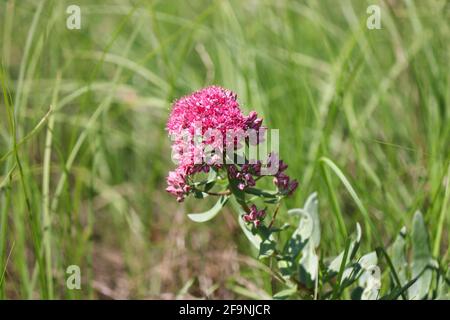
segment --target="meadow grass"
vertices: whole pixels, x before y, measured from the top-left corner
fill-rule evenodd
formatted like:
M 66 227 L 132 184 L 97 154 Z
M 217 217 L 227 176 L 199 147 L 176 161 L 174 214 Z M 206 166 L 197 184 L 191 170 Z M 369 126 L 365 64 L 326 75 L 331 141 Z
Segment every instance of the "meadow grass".
M 300 181 L 299 191 L 282 206 L 279 219 L 289 220 L 286 209 L 300 207 L 310 193 L 317 190 L 320 200 L 320 217 L 323 229 L 320 255 L 331 256 L 338 254 L 358 221 L 363 228 L 362 250 L 388 246 L 404 225 L 410 230 L 413 212 L 421 210 L 429 230 L 434 257 L 447 266 L 449 253 L 450 105 L 450 4 L 447 0 L 418 1 L 377 0 L 382 10 L 382 30 L 366 29 L 366 7 L 374 1 L 339 0 L 306 1 L 136 1 L 126 0 L 78 1 L 82 16 L 81 30 L 66 29 L 66 9 L 71 1 L 41 0 L 1 0 L 0 9 L 1 98 L 0 107 L 0 298 L 165 298 L 188 297 L 229 298 L 267 298 L 273 294 L 269 267 L 249 257 L 255 254 L 240 230 L 234 212 L 228 208 L 205 226 L 187 220 L 186 213 L 210 207 L 209 201 L 189 201 L 180 206 L 165 190 L 165 174 L 175 166 L 170 159 L 170 142 L 164 129 L 172 100 L 213 83 L 235 91 L 245 111 L 256 110 L 270 128 L 280 128 L 280 154 L 289 165 L 288 174 Z M 66 267 L 78 264 L 82 273 L 82 290 L 66 290 Z M 383 268 L 383 277 L 389 277 L 387 268 Z

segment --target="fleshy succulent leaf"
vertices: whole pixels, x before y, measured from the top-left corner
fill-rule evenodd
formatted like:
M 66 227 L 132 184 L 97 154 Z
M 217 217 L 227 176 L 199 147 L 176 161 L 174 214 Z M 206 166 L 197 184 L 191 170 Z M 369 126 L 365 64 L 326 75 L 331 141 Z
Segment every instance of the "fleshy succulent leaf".
M 411 287 L 408 292 L 410 299 L 422 299 L 427 296 L 432 280 L 432 270 L 427 268 L 433 263 L 432 258 L 428 235 L 422 214 L 418 210 L 414 216 L 413 220 L 412 237 L 412 268 L 411 272 L 414 279 L 416 277 L 423 272 L 423 273 Z
M 210 220 L 214 218 L 220 211 L 226 203 L 228 200 L 229 196 L 221 196 L 214 206 L 209 210 L 205 212 L 201 213 L 194 213 L 188 214 L 188 217 L 192 220 L 196 222 L 205 222 Z

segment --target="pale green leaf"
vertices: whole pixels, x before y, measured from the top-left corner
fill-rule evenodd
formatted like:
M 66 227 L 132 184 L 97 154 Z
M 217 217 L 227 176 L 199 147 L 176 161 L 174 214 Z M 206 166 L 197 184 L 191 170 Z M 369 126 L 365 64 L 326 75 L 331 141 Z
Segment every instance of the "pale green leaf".
M 347 265 L 349 261 L 353 258 L 359 246 L 361 239 L 361 228 L 358 222 L 356 225 L 356 234 L 353 236 L 354 238 L 350 244 L 349 250 L 349 254 L 345 263 L 345 265 Z M 344 256 L 344 252 L 342 252 L 334 259 L 333 259 L 328 268 L 330 271 L 338 273 Z
M 411 287 L 408 293 L 410 299 L 422 299 L 426 297 L 430 288 L 432 277 L 432 269 L 424 270 L 429 266 L 433 264 L 429 239 L 425 224 L 421 213 L 417 211 L 414 216 L 413 220 L 412 237 L 412 278 L 416 277 L 423 272 L 423 273 Z
M 289 298 L 297 293 L 297 288 L 298 287 L 294 286 L 287 289 L 285 289 L 276 293 L 273 297 L 274 299 L 279 300 L 284 300 Z
M 196 213 L 188 214 L 188 217 L 192 220 L 196 222 L 205 222 L 210 220 L 214 218 L 220 211 L 226 203 L 228 200 L 229 196 L 221 196 L 214 206 L 209 210 L 205 212 L 201 213 Z
M 310 240 L 302 251 L 302 256 L 299 263 L 299 275 L 300 281 L 309 287 L 312 287 L 314 283 L 318 274 L 318 269 L 319 259 L 315 251 L 313 243 Z
M 381 286 L 381 273 L 379 267 L 375 265 L 370 265 L 362 275 L 359 280 L 359 284 L 363 289 L 361 296 L 361 300 L 377 300 Z
M 403 227 L 398 235 L 395 240 L 390 249 L 390 254 L 392 258 L 392 263 L 394 267 L 400 282 L 400 285 L 403 286 L 408 282 L 407 275 L 407 271 L 408 265 L 406 257 L 406 229 L 407 228 Z
M 371 267 L 377 265 L 378 260 L 377 255 L 375 251 L 373 251 L 361 257 L 358 262 L 360 265 L 362 269 L 367 270 Z

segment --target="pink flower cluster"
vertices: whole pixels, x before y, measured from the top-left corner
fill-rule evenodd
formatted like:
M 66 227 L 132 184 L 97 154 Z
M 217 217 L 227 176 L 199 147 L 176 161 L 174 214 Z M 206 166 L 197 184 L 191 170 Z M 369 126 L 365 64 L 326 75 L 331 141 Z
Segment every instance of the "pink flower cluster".
M 258 177 L 261 173 L 261 162 L 259 161 L 255 164 L 243 164 L 240 171 L 235 165 L 229 165 L 228 168 L 229 177 L 238 180 L 238 189 L 243 190 L 247 187 L 252 187 L 256 185 L 256 182 L 254 176 Z
M 183 168 L 178 167 L 175 171 L 170 171 L 167 180 L 168 187 L 165 190 L 177 197 L 177 202 L 182 202 L 184 199 L 185 195 L 189 193 L 191 189 L 189 185 L 187 185 L 186 180 L 186 174 L 183 169 Z
M 256 206 L 254 205 L 253 204 L 250 208 L 250 212 L 244 215 L 243 216 L 243 220 L 248 223 L 253 223 L 255 227 L 259 227 L 259 226 L 264 218 L 266 214 L 265 211 L 266 210 L 258 210 Z
M 241 111 L 236 96 L 232 91 L 216 86 L 212 86 L 200 90 L 175 102 L 166 127 L 173 140 L 172 147 L 179 166 L 173 171 L 169 172 L 167 179 L 167 191 L 175 196 L 179 202 L 183 201 L 188 194 L 196 190 L 193 184 L 192 176 L 200 172 L 208 172 L 212 168 L 217 171 L 225 169 L 229 180 L 237 184 L 238 189 L 242 191 L 250 187 L 255 187 L 257 181 L 262 175 L 262 165 L 260 160 L 253 164 L 244 159 L 245 164 L 225 164 L 226 150 L 231 146 L 233 151 L 239 149 L 241 142 L 258 144 L 262 142 L 260 133 L 267 129 L 261 125 L 263 121 L 254 110 L 248 116 L 244 116 Z M 299 183 L 292 179 L 284 173 L 288 166 L 273 152 L 269 157 L 267 166 L 278 168 L 276 173 L 272 174 L 274 183 L 277 187 L 279 196 L 291 195 L 296 189 Z M 245 221 L 258 227 L 265 214 L 264 210 L 257 210 L 256 206 L 252 205 L 247 213 L 242 217 Z M 197 157 L 204 159 L 205 149 L 208 145 L 215 150 L 213 157 L 203 162 L 196 162 Z M 215 130 L 223 137 L 227 137 L 231 133 L 234 140 L 224 140 L 207 134 L 211 130 Z M 193 138 L 199 134 L 203 139 L 199 145 Z M 257 133 L 257 140 L 251 139 L 251 133 Z M 189 136 L 186 142 L 186 132 Z
M 204 156 L 205 145 L 210 145 L 221 150 L 225 148 L 223 140 L 217 141 L 211 137 L 199 145 L 194 143 L 193 136 L 198 135 L 207 136 L 211 130 L 217 130 L 225 137 L 229 131 L 245 133 L 248 129 L 261 129 L 262 119 L 257 118 L 256 112 L 251 112 L 248 117 L 244 116 L 240 109 L 236 94 L 229 90 L 216 86 L 211 86 L 195 92 L 176 101 L 173 106 L 166 128 L 174 140 L 172 147 L 178 163 L 178 169 L 169 173 L 167 180 L 168 186 L 166 190 L 177 197 L 180 203 L 191 190 L 187 181 L 189 176 L 201 171 L 208 171 L 210 167 L 221 167 L 222 161 L 215 163 L 214 159 L 207 164 L 197 164 L 195 160 Z M 222 155 L 215 155 L 215 160 L 221 160 Z M 186 142 L 186 133 L 190 135 Z
M 277 187 L 280 193 L 286 195 L 292 195 L 298 186 L 298 180 L 292 180 L 289 176 L 284 173 L 288 166 L 285 162 L 279 159 L 277 154 L 271 153 L 267 162 L 268 167 L 274 165 L 278 167 L 278 170 L 276 174 L 274 174 L 273 182 Z M 241 191 L 248 187 L 252 187 L 256 185 L 256 179 L 261 176 L 261 162 L 259 161 L 255 164 L 243 164 L 240 170 L 234 165 L 228 166 L 229 176 L 234 179 L 238 180 L 238 187 Z M 274 163 L 278 162 L 278 164 Z
M 175 102 L 167 125 L 168 134 L 179 134 L 184 130 L 188 129 L 191 134 L 194 134 L 200 123 L 202 131 L 201 134 L 203 134 L 209 129 L 216 129 L 225 134 L 226 130 L 233 129 L 237 130 L 241 129 L 245 130 L 248 119 L 242 114 L 237 101 L 237 96 L 232 91 L 216 86 L 211 86 L 195 92 L 188 96 L 182 98 Z
M 289 176 L 284 173 L 289 166 L 277 157 L 279 156 L 272 152 L 269 156 L 268 165 L 272 165 L 273 163 L 278 161 L 278 172 L 274 176 L 273 182 L 277 187 L 282 194 L 291 195 L 294 193 L 298 186 L 298 180 L 291 180 Z

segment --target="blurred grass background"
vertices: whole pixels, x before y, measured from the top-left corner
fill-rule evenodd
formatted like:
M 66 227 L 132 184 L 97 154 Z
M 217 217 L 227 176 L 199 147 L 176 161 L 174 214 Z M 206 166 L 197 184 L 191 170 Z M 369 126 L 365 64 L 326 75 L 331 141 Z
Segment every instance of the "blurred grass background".
M 288 201 L 278 217 L 287 221 L 286 208 L 300 207 L 310 192 L 318 191 L 323 232 L 320 253 L 326 256 L 336 255 L 343 247 L 337 219 L 340 211 L 350 233 L 358 221 L 364 226 L 365 216 L 338 177 L 319 158 L 326 157 L 338 166 L 355 191 L 376 226 L 376 233 L 387 246 L 404 224 L 409 228 L 414 210 L 424 212 L 435 256 L 448 265 L 449 224 L 450 98 L 450 2 L 445 0 L 415 1 L 411 0 L 233 1 L 113 1 L 0 0 L 0 35 L 2 89 L 11 99 L 0 99 L 0 298 L 24 298 L 263 298 L 272 296 L 267 267 L 251 257 L 256 256 L 237 225 L 235 214 L 229 209 L 204 226 L 188 220 L 185 213 L 209 207 L 208 201 L 189 200 L 181 205 L 165 192 L 165 174 L 174 167 L 170 159 L 170 142 L 164 129 L 171 103 L 176 98 L 213 83 L 235 91 L 245 112 L 256 109 L 270 128 L 280 128 L 281 157 L 289 164 L 288 174 L 300 180 L 300 190 Z M 81 7 L 81 30 L 66 29 L 66 8 L 73 3 Z M 82 277 L 81 290 L 66 290 L 67 266 L 79 265 Z M 380 5 L 382 30 L 366 29 L 367 7 L 372 4 Z M 368 236 L 363 243 L 363 250 L 375 249 Z

